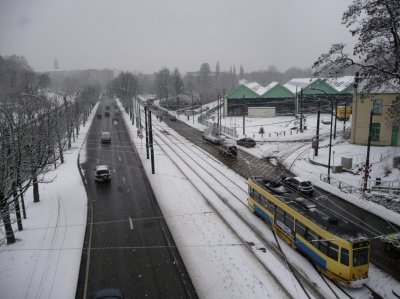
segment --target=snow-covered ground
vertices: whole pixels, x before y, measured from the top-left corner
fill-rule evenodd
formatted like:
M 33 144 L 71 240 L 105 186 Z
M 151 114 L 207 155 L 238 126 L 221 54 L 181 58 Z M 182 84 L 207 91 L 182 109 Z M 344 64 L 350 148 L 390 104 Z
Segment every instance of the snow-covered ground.
M 9 246 L 2 244 L 0 248 L 0 282 L 1 298 L 74 298 L 86 222 L 86 194 L 77 169 L 77 158 L 90 122 L 88 122 L 67 157 L 66 163 L 47 175 L 47 179 L 56 178 L 51 184 L 41 184 L 41 203 L 33 204 L 29 191 L 26 198 L 28 218 L 23 221 L 25 231 L 16 233 L 17 243 Z M 274 284 L 264 269 L 243 248 L 235 235 L 227 230 L 221 220 L 212 213 L 211 206 L 204 201 L 204 195 L 193 187 L 189 180 L 184 178 L 174 162 L 165 154 L 156 155 L 156 174 L 152 176 L 150 161 L 146 160 L 144 142 L 137 138 L 135 128 L 131 126 L 132 138 L 139 152 L 158 201 L 195 286 L 201 298 L 240 298 L 283 297 L 282 293 Z M 253 137 L 264 144 L 248 150 L 255 155 L 264 156 L 272 154 L 285 156 L 287 165 L 295 172 L 306 170 L 314 175 L 313 182 L 318 183 L 319 172 L 326 172 L 326 168 L 317 169 L 307 161 L 310 157 L 305 144 L 292 142 L 298 149 L 295 153 L 284 155 L 285 152 L 289 153 L 287 142 L 269 141 L 269 132 L 284 131 L 277 120 L 253 120 L 246 121 L 246 130 L 248 137 Z M 394 298 L 390 290 L 394 287 L 400 287 L 399 283 L 372 266 L 370 274 L 371 280 L 370 284 L 385 298 Z M 296 298 L 306 298 L 291 277 L 276 261 L 271 267 L 276 269 L 279 279 L 285 282 L 291 294 Z M 311 265 L 298 254 L 281 242 L 285 252 L 288 252 L 292 262 L 309 274 L 313 272 Z M 246 216 L 268 238 L 273 238 L 269 229 L 243 207 L 240 213 Z M 239 183 L 245 180 L 214 161 L 219 169 Z M 400 222 L 398 215 L 382 207 L 382 212 L 386 218 L 396 223 Z M 308 127 L 299 139 L 309 139 L 313 136 L 310 116 L 306 123 Z M 376 209 L 376 204 L 360 199 L 367 208 Z M 340 144 L 335 143 L 335 160 L 338 159 Z M 339 192 L 337 188 L 321 182 L 321 186 Z M 193 125 L 192 117 L 188 122 L 184 115 L 179 115 L 179 119 Z M 318 159 L 327 156 L 326 148 L 322 148 Z M 262 136 L 257 132 L 262 125 L 266 133 Z M 380 157 L 375 148 L 371 148 L 373 155 Z M 187 174 L 192 180 L 199 181 L 194 175 Z M 194 126 L 200 129 L 205 127 L 195 122 Z M 222 210 L 220 214 L 229 214 L 229 211 Z M 224 121 L 233 123 L 235 120 L 225 119 Z M 357 298 L 362 298 L 364 294 L 358 294 Z M 237 122 L 238 131 L 243 131 L 239 126 Z M 283 121 L 295 121 L 289 118 Z M 327 131 L 321 128 L 321 134 Z M 236 191 L 242 195 L 244 191 Z M 353 148 L 351 154 L 357 151 Z M 91 119 L 95 112 L 94 108 Z

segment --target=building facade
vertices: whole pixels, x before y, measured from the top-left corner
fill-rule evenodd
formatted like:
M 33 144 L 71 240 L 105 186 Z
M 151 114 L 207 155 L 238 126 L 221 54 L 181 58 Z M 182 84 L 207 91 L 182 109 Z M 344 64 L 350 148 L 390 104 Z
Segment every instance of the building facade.
M 389 110 L 394 101 L 400 96 L 400 91 L 396 92 L 393 90 L 374 94 L 363 94 L 357 93 L 353 98 L 352 124 L 351 135 L 351 143 L 358 144 L 367 145 L 370 128 L 371 126 L 371 145 L 384 146 L 396 146 L 400 144 L 399 125 L 392 123 L 389 117 Z M 370 118 L 372 112 L 372 121 L 370 127 Z

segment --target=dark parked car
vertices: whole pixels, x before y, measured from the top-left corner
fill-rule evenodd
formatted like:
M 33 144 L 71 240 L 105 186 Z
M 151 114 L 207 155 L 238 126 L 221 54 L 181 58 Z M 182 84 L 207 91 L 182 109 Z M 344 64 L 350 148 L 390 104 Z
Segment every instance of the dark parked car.
M 289 178 L 285 178 L 283 181 L 283 185 L 284 184 L 289 188 L 293 190 L 297 191 L 306 195 L 310 195 L 311 196 L 314 192 L 314 188 L 311 182 L 303 179 L 300 177 L 293 177 Z
M 238 145 L 248 148 L 255 147 L 256 145 L 256 141 L 254 139 L 246 137 L 247 138 L 242 138 L 238 140 L 237 141 L 237 145 Z
M 176 116 L 173 115 L 169 117 L 169 120 L 172 121 L 176 121 Z
M 111 179 L 111 175 L 110 168 L 106 165 L 99 165 L 94 169 L 95 171 L 95 181 L 98 182 L 109 182 Z
M 224 144 L 219 147 L 219 152 L 221 155 L 230 156 L 236 157 L 237 155 L 237 147 L 235 145 L 229 144 Z
M 122 299 L 124 298 L 121 290 L 120 289 L 112 288 L 105 288 L 107 289 L 102 289 L 95 291 L 91 294 L 90 299 Z
M 109 117 L 110 116 L 110 112 L 109 111 L 105 111 L 105 113 L 104 113 L 106 117 Z

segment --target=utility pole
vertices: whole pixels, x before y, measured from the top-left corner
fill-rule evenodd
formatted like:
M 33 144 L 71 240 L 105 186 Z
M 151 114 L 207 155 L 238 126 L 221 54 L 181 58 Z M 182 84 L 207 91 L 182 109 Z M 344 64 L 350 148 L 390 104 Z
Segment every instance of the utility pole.
M 244 94 L 243 97 L 243 108 L 244 106 L 243 113 L 243 134 L 245 137 L 245 112 L 247 107 L 246 104 L 246 100 Z
M 345 134 L 346 127 L 347 111 L 347 99 L 345 102 L 344 117 L 343 133 L 343 137 Z
M 150 150 L 151 162 L 152 174 L 155 174 L 154 157 L 153 140 L 152 128 L 151 111 L 148 111 L 149 115 L 149 142 Z
M 303 106 L 302 108 L 303 104 L 303 90 L 301 87 L 300 94 L 300 131 L 302 134 L 303 130 Z
M 220 136 L 220 106 L 219 108 L 220 100 L 220 96 L 218 93 L 217 98 L 217 120 L 218 132 L 218 136 Z
M 336 131 L 337 125 L 337 98 L 335 98 L 335 119 L 334 130 L 334 134 L 333 138 L 336 139 L 336 133 L 337 129 Z
M 318 109 L 317 120 L 316 137 L 317 141 L 317 145 L 315 149 L 315 156 L 318 156 L 319 142 L 319 136 L 320 120 L 320 100 L 318 100 Z
M 364 186 L 363 190 L 364 192 L 367 190 L 369 174 L 370 172 L 370 150 L 372 135 L 372 122 L 373 110 L 372 108 L 370 112 L 369 127 L 368 142 L 367 149 L 367 153 L 365 166 L 364 173 Z
M 327 179 L 329 184 L 330 184 L 330 180 L 331 162 L 331 156 L 332 138 L 332 131 L 333 113 L 333 105 L 332 98 L 329 98 L 331 103 L 331 114 L 330 131 L 330 139 L 329 146 L 328 169 L 328 175 Z
M 146 158 L 149 159 L 149 140 L 148 123 L 148 119 L 147 121 L 148 113 L 148 106 L 145 106 L 145 123 L 146 139 Z

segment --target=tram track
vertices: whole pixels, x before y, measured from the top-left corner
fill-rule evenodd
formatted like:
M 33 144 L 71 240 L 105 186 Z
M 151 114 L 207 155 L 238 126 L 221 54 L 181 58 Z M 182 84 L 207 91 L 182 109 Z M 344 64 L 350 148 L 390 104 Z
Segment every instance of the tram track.
M 221 189 L 223 190 L 238 200 L 241 205 L 248 206 L 240 198 L 230 191 L 230 187 L 239 188 L 244 193 L 243 197 L 247 197 L 247 190 L 245 190 L 230 180 L 227 181 L 226 178 L 222 173 L 218 171 L 223 178 L 224 176 L 223 182 L 219 181 L 222 179 L 214 174 L 216 168 L 204 158 L 200 158 L 206 163 L 207 168 L 212 167 L 213 168 L 213 172 L 205 170 L 206 167 L 200 163 L 196 162 L 193 155 L 198 157 L 198 150 L 191 146 L 190 147 L 184 142 L 172 134 L 165 134 L 165 128 L 159 129 L 161 126 L 153 125 L 153 129 L 158 129 L 155 133 L 157 137 L 162 141 L 157 143 L 168 156 L 166 147 L 171 151 L 180 151 L 180 154 L 175 155 L 181 159 L 181 161 L 188 160 L 192 162 L 184 161 L 188 168 L 192 168 L 193 163 L 196 168 L 201 168 L 205 176 L 212 177 L 212 179 L 219 183 L 219 186 L 213 186 L 211 187 L 218 197 L 227 207 L 231 211 L 241 220 L 243 224 L 249 228 L 257 237 L 258 241 L 273 252 L 275 256 L 279 258 L 280 262 L 292 271 L 306 286 L 309 291 L 318 298 L 326 298 L 327 294 L 323 293 L 320 289 L 299 270 L 286 264 L 286 259 L 283 252 L 279 250 L 277 246 L 263 236 L 262 232 L 245 218 L 245 216 L 236 208 L 232 204 L 229 199 L 226 198 L 226 195 L 221 195 Z M 207 184 L 209 183 L 209 178 L 206 179 L 203 177 L 200 179 Z M 227 186 L 228 181 L 231 181 L 232 186 Z M 247 244 L 246 238 L 240 238 Z M 175 144 L 173 149 L 170 143 Z M 185 160 L 181 157 L 185 155 Z M 202 156 L 206 153 L 202 152 Z M 254 251 L 249 248 L 252 253 Z M 226 223 L 227 220 L 223 221 Z M 266 267 L 265 263 L 263 266 Z

